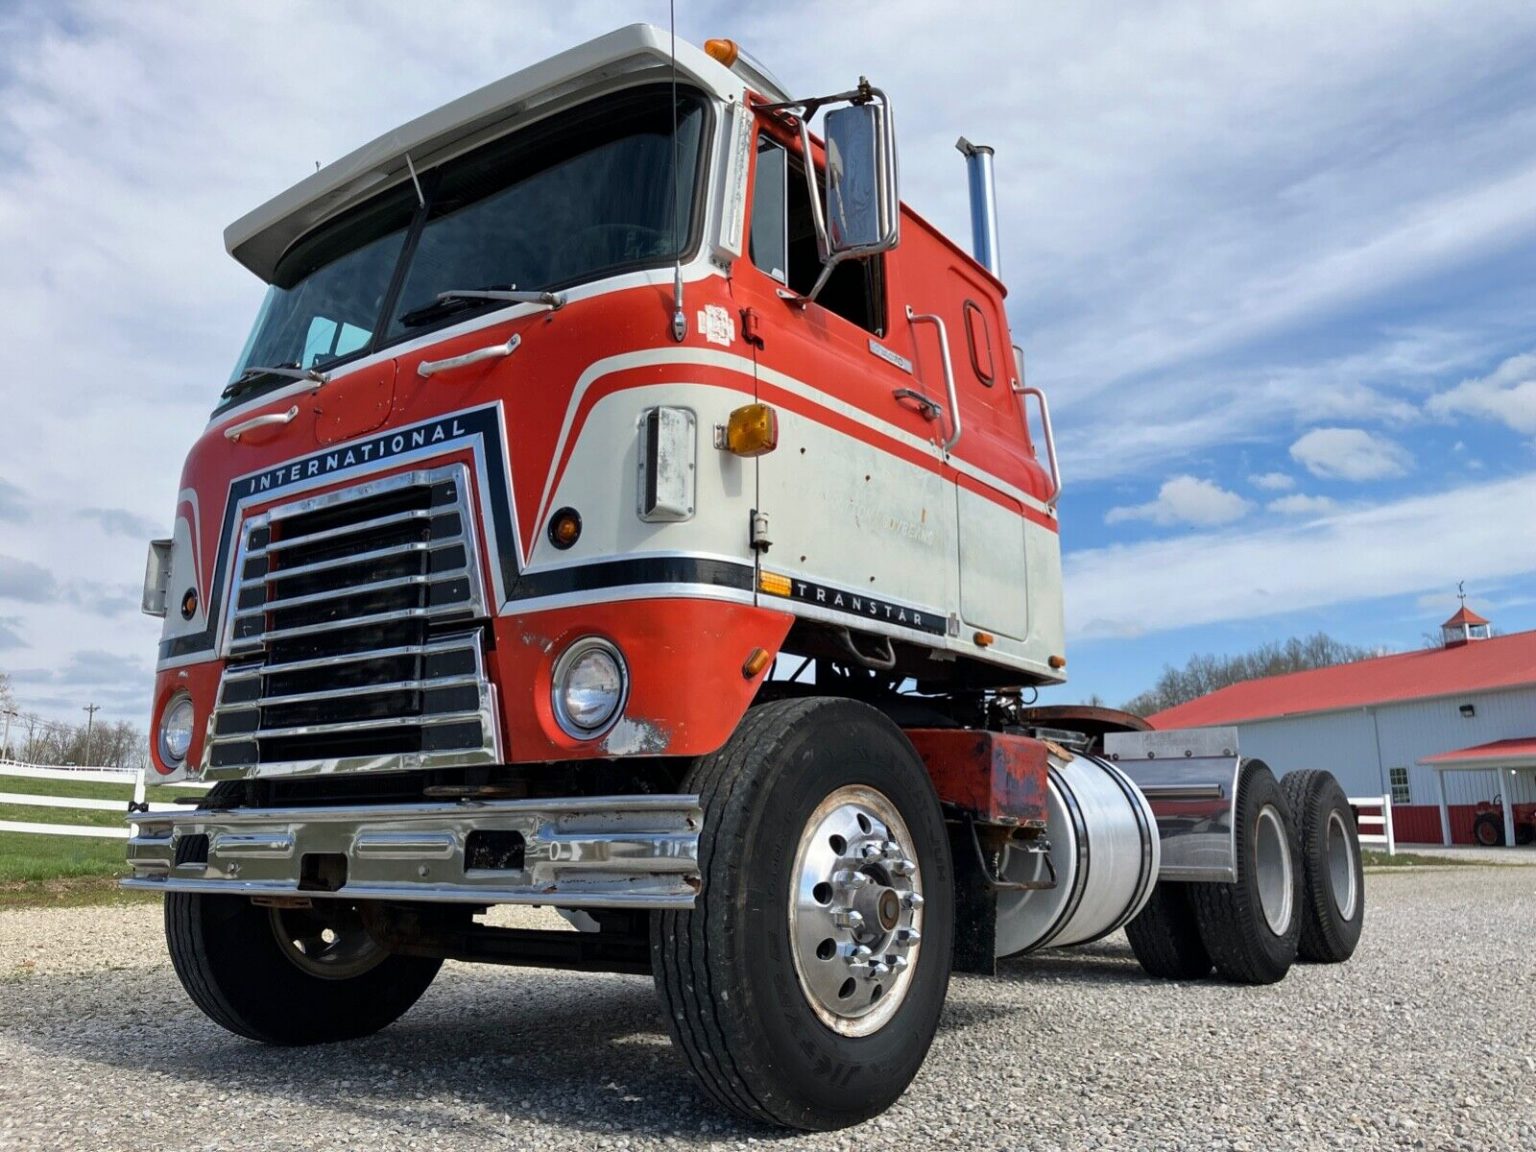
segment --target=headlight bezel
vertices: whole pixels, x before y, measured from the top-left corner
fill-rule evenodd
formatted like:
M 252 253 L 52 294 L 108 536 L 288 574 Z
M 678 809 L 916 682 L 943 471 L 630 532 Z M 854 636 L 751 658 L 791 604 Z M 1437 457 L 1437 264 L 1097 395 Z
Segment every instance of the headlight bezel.
M 183 691 L 173 695 L 162 710 L 157 731 L 157 746 L 162 761 L 168 768 L 177 769 L 184 765 L 196 730 L 196 708 L 189 693 Z M 185 745 L 179 755 L 174 753 L 169 734 L 172 719 L 183 707 L 186 712 Z
M 611 730 L 624 714 L 630 690 L 629 668 L 623 654 L 616 644 L 600 636 L 584 636 L 570 643 L 556 660 L 551 677 L 551 707 L 554 718 L 562 733 L 571 739 L 587 741 L 599 738 Z M 617 673 L 618 691 L 613 708 L 597 723 L 590 726 L 579 723 L 571 713 L 565 698 L 571 674 L 581 659 L 594 654 L 601 654 L 611 660 Z

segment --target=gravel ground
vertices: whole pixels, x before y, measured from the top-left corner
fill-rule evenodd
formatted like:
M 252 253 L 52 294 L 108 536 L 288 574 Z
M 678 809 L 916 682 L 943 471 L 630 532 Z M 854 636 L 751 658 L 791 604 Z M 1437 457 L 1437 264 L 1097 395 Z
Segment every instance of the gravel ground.
M 797 1138 L 737 1123 L 701 1102 L 667 1040 L 649 980 L 450 965 L 411 1014 L 375 1037 L 348 1045 L 304 1050 L 264 1049 L 221 1032 L 186 1001 L 163 955 L 157 906 L 0 911 L 0 1149 L 509 1149 L 713 1147 L 1047 1149 L 1536 1148 L 1536 870 L 1463 867 L 1371 875 L 1366 939 L 1349 965 L 1299 967 L 1274 988 L 1160 984 L 1143 978 L 1120 935 L 1088 949 L 1005 963 L 998 979 L 955 978 L 942 1028 L 922 1074 L 895 1108 L 867 1125 L 843 1132 Z

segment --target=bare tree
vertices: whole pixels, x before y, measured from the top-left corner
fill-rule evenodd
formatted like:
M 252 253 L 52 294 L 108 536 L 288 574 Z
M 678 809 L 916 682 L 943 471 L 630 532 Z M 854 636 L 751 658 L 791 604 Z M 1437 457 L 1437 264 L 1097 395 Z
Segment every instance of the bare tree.
M 1356 661 L 1380 654 L 1376 651 L 1340 642 L 1320 632 L 1311 636 L 1264 644 L 1249 652 L 1233 656 L 1193 655 L 1181 670 L 1166 665 L 1154 686 L 1126 703 L 1124 710 L 1143 715 L 1158 712 L 1240 682 Z

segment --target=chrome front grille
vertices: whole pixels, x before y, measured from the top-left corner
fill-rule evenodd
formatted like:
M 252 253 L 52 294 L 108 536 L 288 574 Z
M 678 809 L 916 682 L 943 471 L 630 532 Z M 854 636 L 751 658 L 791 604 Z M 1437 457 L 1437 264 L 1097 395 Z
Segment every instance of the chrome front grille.
M 499 762 L 493 687 L 486 676 L 479 623 L 489 615 L 470 507 L 467 467 L 453 465 L 395 475 L 271 509 L 242 523 L 223 642 L 226 663 L 202 767 L 213 778 L 263 774 L 443 767 Z

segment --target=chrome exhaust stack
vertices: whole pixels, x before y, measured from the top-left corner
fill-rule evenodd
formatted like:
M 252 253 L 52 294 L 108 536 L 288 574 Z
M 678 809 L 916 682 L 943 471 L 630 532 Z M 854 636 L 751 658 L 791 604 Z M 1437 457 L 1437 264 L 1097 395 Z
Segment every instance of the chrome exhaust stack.
M 966 157 L 968 174 L 974 257 L 996 277 L 1001 280 L 995 184 L 993 168 L 993 148 L 985 145 L 975 145 L 962 136 L 957 142 L 956 148 Z

